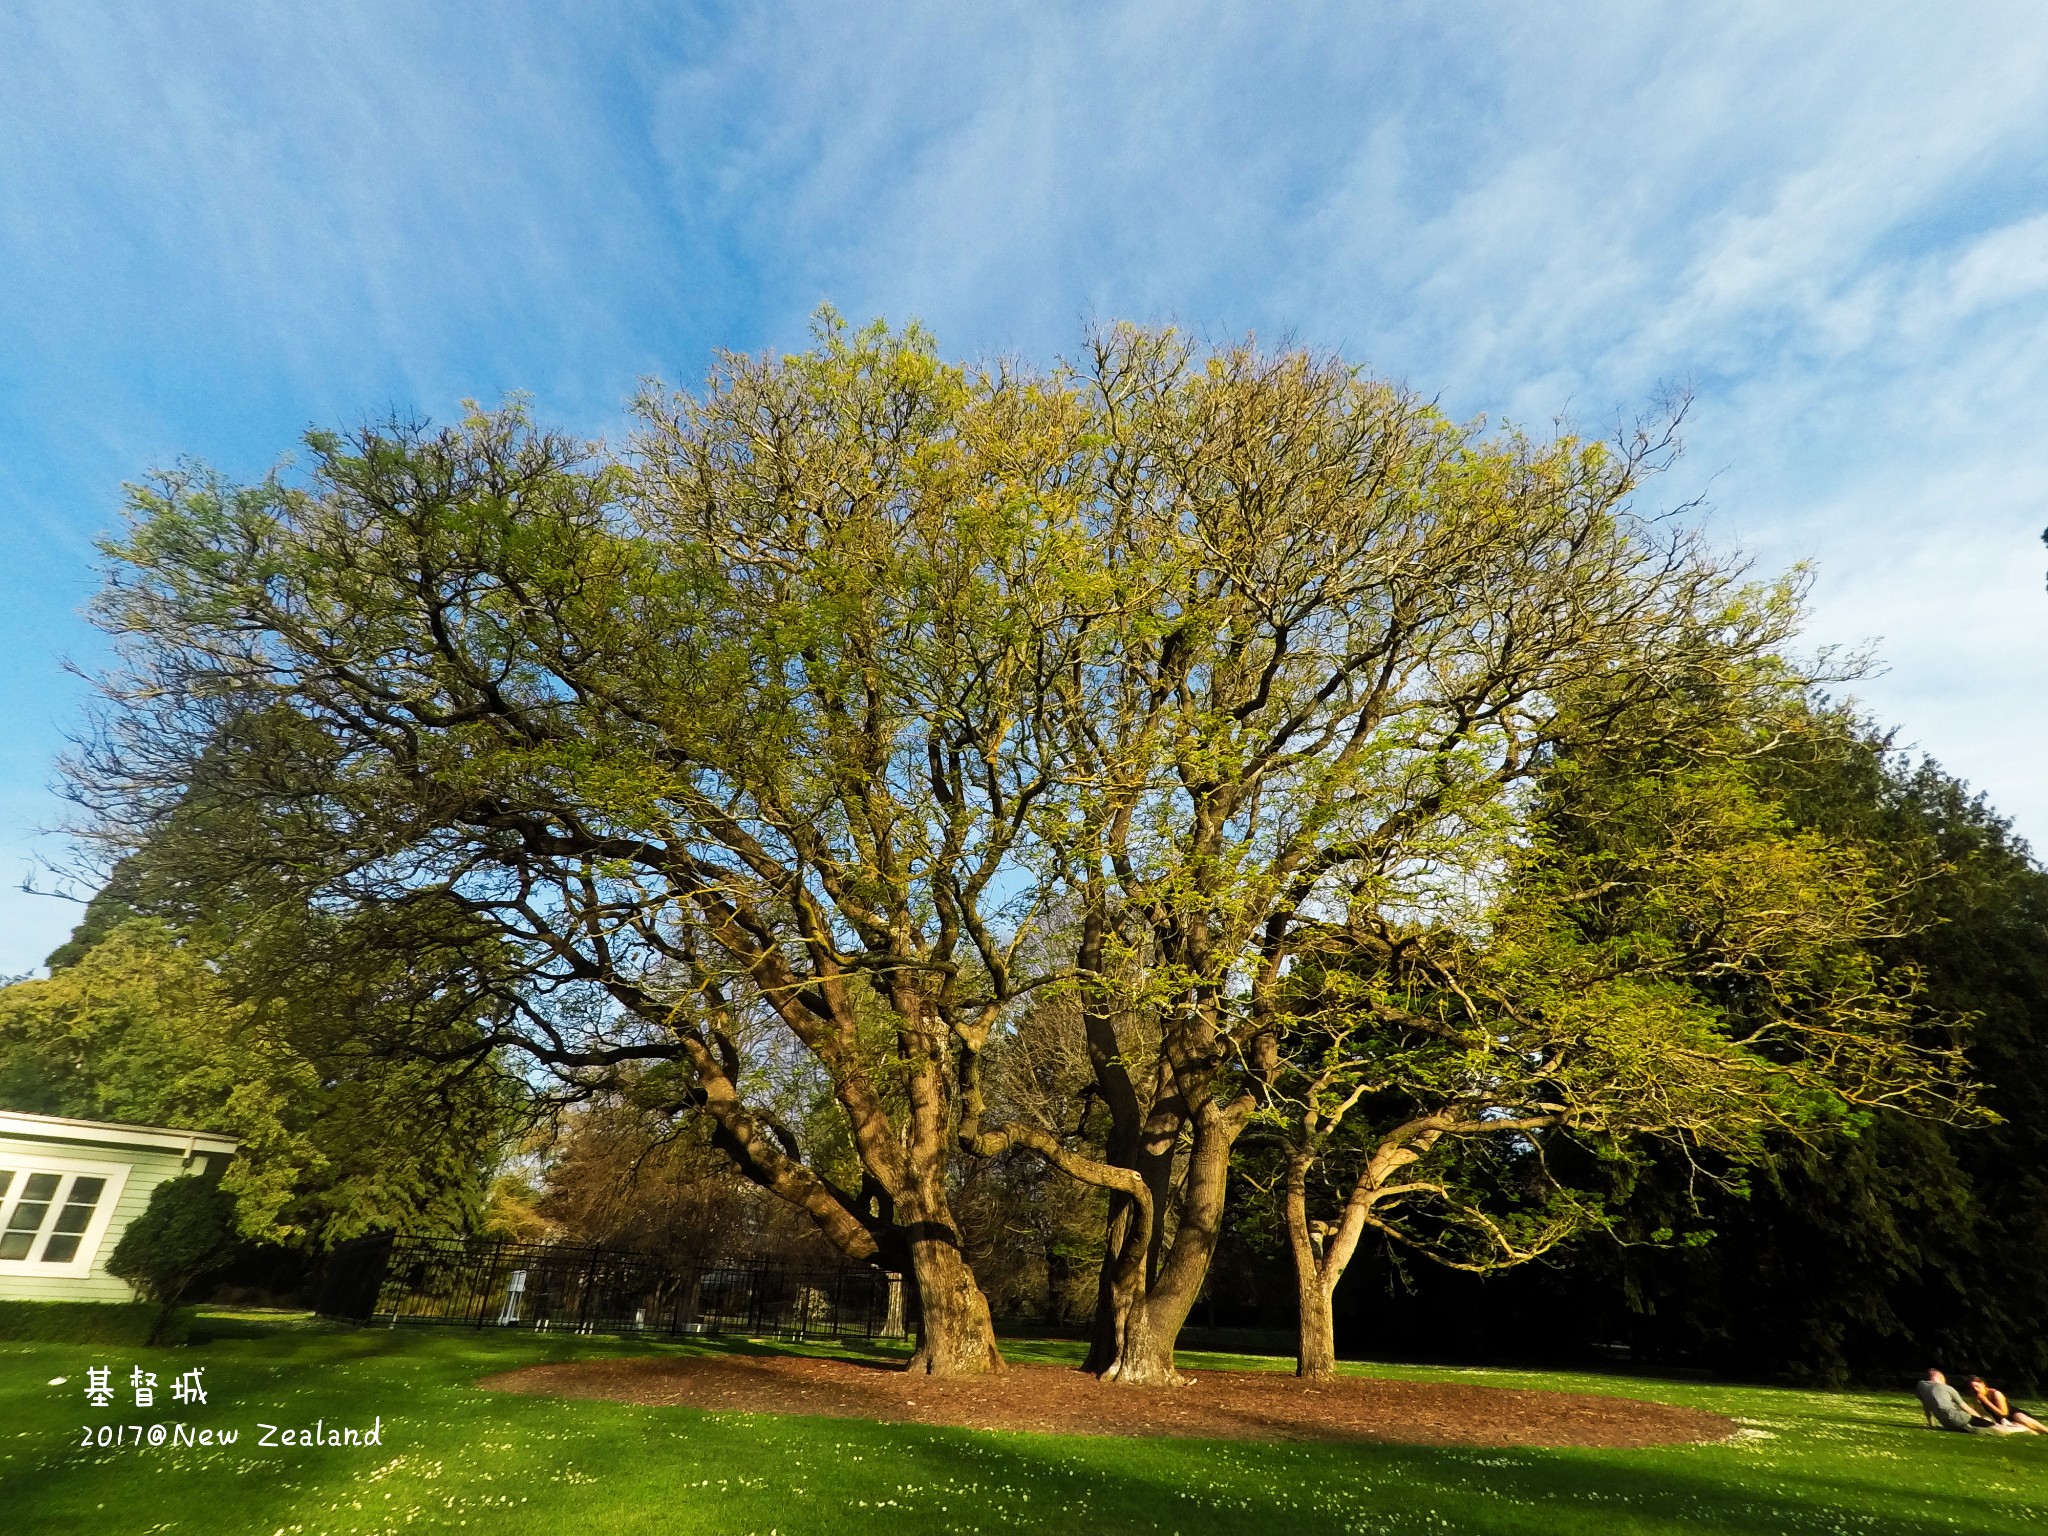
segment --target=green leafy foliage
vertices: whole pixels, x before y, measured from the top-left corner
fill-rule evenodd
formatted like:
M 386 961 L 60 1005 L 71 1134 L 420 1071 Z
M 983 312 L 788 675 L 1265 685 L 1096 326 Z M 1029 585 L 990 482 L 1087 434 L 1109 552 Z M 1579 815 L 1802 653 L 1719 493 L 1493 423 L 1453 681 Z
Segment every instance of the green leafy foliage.
M 1912 881 L 1887 852 L 1850 830 L 1801 823 L 1794 779 L 1782 771 L 1788 741 L 1840 735 L 1841 723 L 1812 715 L 1797 679 L 1761 666 L 1633 706 L 1622 728 L 1581 744 L 1568 735 L 1537 786 L 1524 832 L 1475 883 L 1476 901 L 1395 917 L 1357 904 L 1289 978 L 1294 1017 L 1265 1085 L 1264 1118 L 1284 1150 L 1289 1239 L 1304 1277 L 1303 1315 L 1320 1312 L 1366 1231 L 1460 1269 L 1492 1271 L 1538 1259 L 1571 1238 L 1614 1228 L 1616 1199 L 1639 1163 L 1670 1155 L 1727 1182 L 1748 1166 L 1865 1126 L 1876 1113 L 1971 1119 L 1956 1018 L 1925 1010 L 1919 968 L 1885 949 L 1915 926 Z M 1680 1240 L 1676 1223 L 1631 1221 L 1655 1245 Z
M 1919 1026 L 1960 1046 L 1990 1120 L 1951 1125 L 1879 1110 L 1844 1135 L 1814 1146 L 1774 1145 L 1772 1160 L 1736 1199 L 1673 1164 L 1649 1168 L 1629 1198 L 1638 1223 L 1660 1208 L 1717 1232 L 1695 1262 L 1680 1265 L 1646 1253 L 1625 1255 L 1617 1276 L 1641 1312 L 1627 1323 L 1645 1346 L 1730 1366 L 1836 1380 L 1907 1370 L 1933 1359 L 1994 1372 L 2022 1386 L 2048 1380 L 2048 1349 L 2040 1325 L 2048 1295 L 2039 1256 L 2048 1240 L 2048 1131 L 2048 878 L 1985 803 L 1932 764 L 1900 764 L 1868 737 L 1847 738 L 1780 771 L 1805 783 L 1796 808 L 1808 825 L 1862 836 L 1902 873 L 1916 921 L 1870 947 L 1885 960 L 1920 976 Z M 1955 1019 L 1971 1022 L 1966 1034 L 1950 1035 Z
M 52 975 L 0 988 L 0 1102 L 30 1112 L 228 1132 L 242 1140 L 224 1182 L 237 1201 L 241 1231 L 253 1239 L 323 1245 L 379 1227 L 459 1231 L 473 1222 L 486 1169 L 498 1154 L 510 1105 L 502 1084 L 488 1073 L 463 1074 L 416 1059 L 399 1059 L 306 1036 L 292 1027 L 308 1014 L 323 1018 L 341 1000 L 333 990 L 309 998 L 298 981 L 288 996 L 253 997 L 233 968 L 212 959 L 157 919 L 132 917 L 116 924 Z
M 108 1272 L 131 1283 L 143 1297 L 167 1309 L 176 1306 L 198 1282 L 226 1265 L 234 1256 L 237 1244 L 237 1217 L 235 1196 L 208 1178 L 188 1176 L 168 1180 L 156 1186 L 147 1207 L 128 1224 L 107 1263 Z

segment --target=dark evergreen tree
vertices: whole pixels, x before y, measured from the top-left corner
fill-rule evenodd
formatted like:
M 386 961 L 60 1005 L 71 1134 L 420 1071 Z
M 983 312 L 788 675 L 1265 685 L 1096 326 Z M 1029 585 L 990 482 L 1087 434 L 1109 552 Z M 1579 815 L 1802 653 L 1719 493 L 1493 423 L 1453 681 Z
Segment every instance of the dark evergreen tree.
M 1547 1267 L 1483 1281 L 1432 1274 L 1380 1253 L 1339 1307 L 1351 1323 L 1342 1340 L 1356 1352 L 1397 1351 L 1402 1338 L 1428 1337 L 1442 1355 L 1497 1355 L 1512 1339 L 1528 1352 L 1581 1360 L 1625 1347 L 1633 1357 L 1736 1374 L 1827 1382 L 1888 1381 L 1933 1361 L 1984 1372 L 2026 1390 L 2048 1380 L 2048 1275 L 2040 1266 L 2048 1222 L 2048 875 L 1986 801 L 1932 763 L 1913 764 L 1840 716 L 1821 716 L 1758 763 L 1798 823 L 1870 848 L 1909 892 L 1909 922 L 1875 943 L 1887 968 L 1913 967 L 1923 979 L 1918 1005 L 1931 1035 L 1961 1042 L 1985 1115 L 1945 1121 L 1878 1108 L 1821 1141 L 1775 1143 L 1767 1160 L 1743 1169 L 1675 1147 L 1609 1170 L 1615 1233 L 1567 1252 Z M 1478 1315 L 1499 1324 L 1483 1339 L 1459 1320 Z

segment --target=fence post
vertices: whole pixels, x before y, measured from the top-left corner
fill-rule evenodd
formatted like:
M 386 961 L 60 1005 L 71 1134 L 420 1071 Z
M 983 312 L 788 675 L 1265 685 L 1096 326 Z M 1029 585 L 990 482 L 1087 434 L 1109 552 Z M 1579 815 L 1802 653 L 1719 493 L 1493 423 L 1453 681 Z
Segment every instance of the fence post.
M 701 1298 L 704 1270 L 701 1260 L 692 1263 L 688 1273 L 688 1282 L 678 1314 L 678 1326 L 675 1331 L 679 1333 L 694 1332 Z
M 480 1261 L 471 1268 L 471 1280 L 474 1290 L 475 1328 L 480 1332 L 484 1325 L 484 1317 L 492 1287 L 492 1280 L 498 1267 L 494 1261 L 498 1250 L 494 1247 L 477 1256 Z
M 598 1259 L 598 1250 L 592 1250 L 584 1271 L 582 1288 L 578 1306 L 576 1331 L 581 1334 L 586 1328 Z

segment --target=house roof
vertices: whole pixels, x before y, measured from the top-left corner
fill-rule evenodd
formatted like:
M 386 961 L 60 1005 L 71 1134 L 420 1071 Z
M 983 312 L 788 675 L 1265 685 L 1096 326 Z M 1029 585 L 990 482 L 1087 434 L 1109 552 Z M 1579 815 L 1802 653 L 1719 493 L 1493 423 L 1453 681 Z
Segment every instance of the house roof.
M 0 1139 L 23 1139 L 138 1148 L 181 1153 L 188 1158 L 196 1153 L 231 1154 L 240 1146 L 237 1138 L 213 1132 L 188 1129 L 94 1121 L 0 1110 Z

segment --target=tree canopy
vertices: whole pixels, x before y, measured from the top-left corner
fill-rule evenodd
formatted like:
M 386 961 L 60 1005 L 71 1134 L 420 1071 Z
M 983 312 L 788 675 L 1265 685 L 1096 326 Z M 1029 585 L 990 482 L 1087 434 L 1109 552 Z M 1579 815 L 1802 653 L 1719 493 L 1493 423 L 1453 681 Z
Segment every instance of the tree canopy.
M 473 1228 L 484 1182 L 514 1124 L 522 1087 L 500 1062 L 475 1050 L 482 1026 L 477 1000 L 443 961 L 450 945 L 462 950 L 464 971 L 488 965 L 489 951 L 445 912 L 343 914 L 312 908 L 280 882 L 250 879 L 223 828 L 231 821 L 196 788 L 114 868 L 68 941 L 50 956 L 50 975 L 0 988 L 0 1104 L 23 1111 L 224 1131 L 242 1140 L 225 1179 L 246 1238 L 314 1250 L 379 1227 L 458 1232 Z
M 1503 1092 L 1458 1101 L 1459 1130 L 1507 1116 L 1619 1132 L 1643 1118 L 1733 1125 L 1918 1086 L 1940 1072 L 1898 1042 L 1891 993 L 1803 923 L 1866 922 L 1884 905 L 1845 852 L 1800 838 L 1682 764 L 1654 770 L 1692 820 L 1657 827 L 1638 852 L 1697 851 L 1700 878 L 1587 895 L 1585 862 L 1537 824 L 1559 764 L 1663 741 L 1674 717 L 1806 688 L 1784 651 L 1797 623 L 1796 586 L 1755 584 L 1677 521 L 1640 515 L 1632 500 L 1673 446 L 1661 425 L 1608 445 L 1464 425 L 1338 359 L 1116 327 L 1060 368 L 951 366 L 920 331 L 848 330 L 827 315 L 807 353 L 723 360 L 703 391 L 645 393 L 626 452 L 541 430 L 515 405 L 440 430 L 412 423 L 309 437 L 305 470 L 242 487 L 189 467 L 140 487 L 96 611 L 120 651 L 102 734 L 75 774 L 110 843 L 161 834 L 198 795 L 214 812 L 184 871 L 194 888 L 261 889 L 400 958 L 416 945 L 480 1029 L 413 1039 L 414 1054 L 445 1063 L 511 1050 L 588 1092 L 631 1076 L 668 1094 L 654 1110 L 703 1116 L 716 1148 L 852 1256 L 908 1265 L 919 1292 L 922 1368 L 953 1373 L 1001 1368 L 953 1206 L 957 1156 L 1033 1156 L 1108 1197 L 1098 1368 L 1123 1380 L 1162 1381 L 1216 1245 L 1235 1145 L 1318 1050 L 1368 1085 L 1398 1056 L 1400 1091 L 1480 1078 Z M 1097 1128 L 1054 1124 L 988 1087 L 986 1063 L 1055 1015 L 1079 1022 Z M 1455 1071 L 1408 1043 L 1422 1018 L 1465 1040 Z M 1302 991 L 1309 975 L 1358 983 L 1346 1021 Z M 1695 1002 L 1707 952 L 1750 1001 Z M 1656 794 L 1635 790 L 1601 815 L 1655 822 Z

